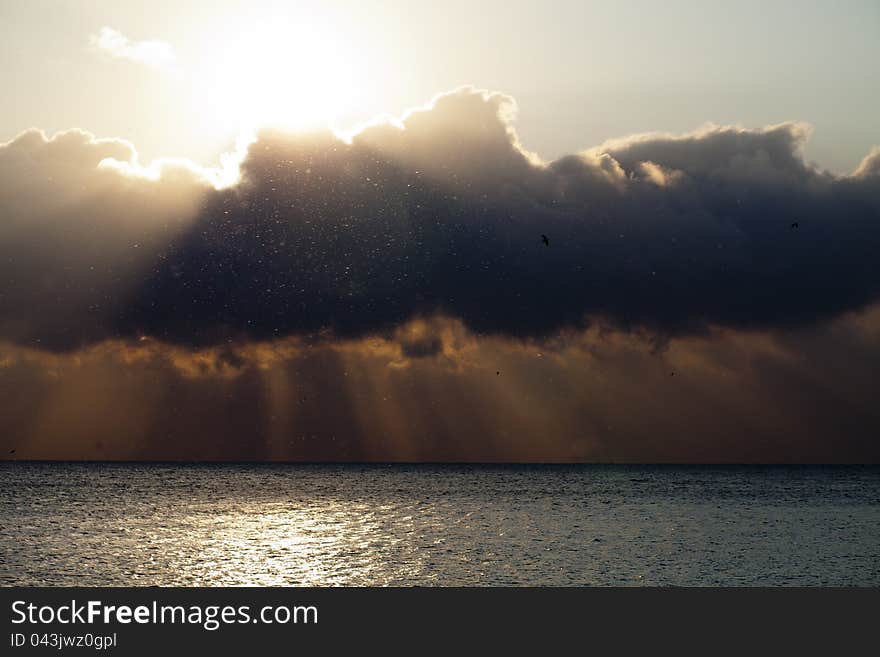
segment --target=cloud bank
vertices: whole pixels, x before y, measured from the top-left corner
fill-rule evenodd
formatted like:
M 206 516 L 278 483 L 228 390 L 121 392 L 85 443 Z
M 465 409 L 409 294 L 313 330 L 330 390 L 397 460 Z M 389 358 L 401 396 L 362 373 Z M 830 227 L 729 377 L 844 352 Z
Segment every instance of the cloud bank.
M 15 449 L 17 459 L 91 459 L 359 461 L 758 462 L 880 462 L 879 417 L 874 382 L 880 362 L 880 306 L 866 312 L 788 331 L 713 331 L 712 335 L 673 338 L 660 353 L 637 334 L 604 331 L 599 327 L 535 342 L 497 336 L 473 336 L 457 322 L 415 320 L 386 338 L 311 343 L 295 338 L 193 349 L 152 341 L 105 341 L 71 355 L 0 346 L 0 395 L 5 403 L 0 418 L 0 455 Z
M 757 129 L 713 125 L 685 135 L 646 134 L 613 141 L 545 163 L 522 147 L 513 128 L 515 104 L 508 96 L 467 88 L 443 95 L 398 121 L 372 124 L 345 140 L 331 133 L 292 134 L 264 131 L 250 146 L 241 165 L 241 181 L 221 190 L 196 166 L 170 162 L 149 170 L 140 167 L 131 145 L 74 131 L 50 138 L 28 131 L 0 149 L 0 339 L 61 352 L 109 339 L 152 338 L 190 348 L 299 335 L 343 340 L 393 332 L 415 317 L 453 317 L 474 333 L 516 339 L 546 338 L 567 329 L 582 329 L 596 323 L 665 337 L 698 334 L 713 325 L 747 330 L 802 326 L 864 307 L 880 297 L 880 151 L 874 149 L 851 176 L 836 177 L 803 160 L 802 147 L 810 132 L 804 124 L 789 123 Z M 410 355 L 433 355 L 443 349 L 432 337 L 408 336 Z

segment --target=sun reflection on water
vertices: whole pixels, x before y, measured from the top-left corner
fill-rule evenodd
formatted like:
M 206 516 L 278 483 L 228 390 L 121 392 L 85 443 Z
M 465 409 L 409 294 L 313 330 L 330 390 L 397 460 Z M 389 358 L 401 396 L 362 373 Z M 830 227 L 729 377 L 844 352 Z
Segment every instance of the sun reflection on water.
M 295 507 L 281 502 L 243 505 L 231 512 L 216 515 L 201 513 L 194 517 L 193 530 L 188 536 L 184 553 L 198 552 L 202 555 L 196 572 L 192 571 L 193 563 L 188 558 L 186 566 L 191 575 L 208 585 L 340 585 L 356 583 L 381 583 L 382 554 L 397 547 L 403 538 L 387 535 L 375 517 L 390 507 L 328 503 Z M 410 575 L 416 575 L 420 568 L 415 564 L 408 569 Z M 408 529 L 401 527 L 404 537 Z

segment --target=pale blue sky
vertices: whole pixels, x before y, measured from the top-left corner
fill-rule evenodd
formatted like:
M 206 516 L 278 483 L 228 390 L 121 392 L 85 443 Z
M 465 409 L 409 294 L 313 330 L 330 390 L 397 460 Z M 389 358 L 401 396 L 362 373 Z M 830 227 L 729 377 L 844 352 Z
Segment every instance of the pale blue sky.
M 238 89 L 251 82 L 241 69 L 227 77 L 221 67 L 242 59 L 234 48 L 261 40 L 260 21 L 277 26 L 292 20 L 309 43 L 304 49 L 291 50 L 291 43 L 280 43 L 242 61 L 244 70 L 265 58 L 258 82 L 289 89 L 283 100 L 310 93 L 315 79 L 306 68 L 336 55 L 361 89 L 338 111 L 343 121 L 363 120 L 380 111 L 396 114 L 441 92 L 467 83 L 508 93 L 520 102 L 519 131 L 525 146 L 548 158 L 638 131 L 689 131 L 708 121 L 755 126 L 800 119 L 816 126 L 807 157 L 836 172 L 850 171 L 880 138 L 880 4 L 876 0 L 696 2 L 483 1 L 335 2 L 167 2 L 0 0 L 0 77 L 5 99 L 0 106 L 0 139 L 6 140 L 31 125 L 52 131 L 81 126 L 101 136 L 130 138 L 146 160 L 163 154 L 184 156 L 208 163 L 233 140 L 238 115 L 219 106 L 216 86 L 223 85 L 236 108 Z M 174 49 L 177 63 L 165 69 L 98 52 L 89 39 L 106 25 L 134 41 L 161 40 Z M 214 80 L 210 94 L 202 89 L 206 77 Z M 325 77 L 340 77 L 338 63 Z M 294 52 L 295 66 L 284 59 Z M 266 93 L 263 103 L 278 96 Z

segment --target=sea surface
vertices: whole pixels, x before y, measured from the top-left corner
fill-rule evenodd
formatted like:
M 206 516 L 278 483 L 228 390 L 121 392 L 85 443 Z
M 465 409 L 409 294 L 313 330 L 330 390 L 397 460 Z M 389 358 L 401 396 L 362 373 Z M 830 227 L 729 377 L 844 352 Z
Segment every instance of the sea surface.
M 461 466 L 321 465 L 38 464 L 9 462 L 0 465 L 0 584 L 5 585 L 830 585 L 880 585 L 880 467 Z

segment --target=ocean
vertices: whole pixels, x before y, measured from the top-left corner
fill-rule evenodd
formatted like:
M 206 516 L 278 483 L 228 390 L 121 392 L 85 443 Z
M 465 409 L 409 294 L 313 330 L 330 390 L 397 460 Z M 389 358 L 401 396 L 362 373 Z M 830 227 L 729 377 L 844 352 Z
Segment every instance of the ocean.
M 370 465 L 8 463 L 0 464 L 0 585 L 161 586 L 292 585 L 369 586 L 622 585 L 627 586 L 880 585 L 880 467 L 817 467 Z

